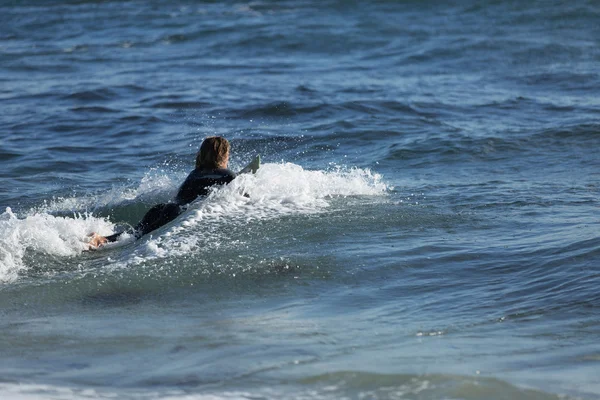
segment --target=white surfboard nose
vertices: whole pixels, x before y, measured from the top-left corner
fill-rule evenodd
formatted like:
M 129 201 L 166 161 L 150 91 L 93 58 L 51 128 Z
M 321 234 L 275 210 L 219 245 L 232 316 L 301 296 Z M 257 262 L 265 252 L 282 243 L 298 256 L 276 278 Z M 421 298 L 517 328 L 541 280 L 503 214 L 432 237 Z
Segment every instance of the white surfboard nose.
M 260 166 L 261 160 L 260 155 L 257 155 L 250 163 L 241 170 L 238 174 L 249 173 L 256 173 Z

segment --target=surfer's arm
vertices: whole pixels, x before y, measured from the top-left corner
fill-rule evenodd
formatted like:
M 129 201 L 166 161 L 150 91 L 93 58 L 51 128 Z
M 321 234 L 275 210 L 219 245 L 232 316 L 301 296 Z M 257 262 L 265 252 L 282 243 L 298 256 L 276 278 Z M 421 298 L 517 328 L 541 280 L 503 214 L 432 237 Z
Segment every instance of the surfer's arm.
M 120 232 L 107 236 L 103 236 L 93 232 L 90 236 L 88 243 L 90 249 L 96 249 L 108 243 L 114 242 L 118 240 L 123 234 L 128 233 L 133 233 L 133 231 L 123 231 L 125 232 Z
M 105 244 L 108 242 L 107 237 L 105 237 L 94 232 L 92 232 L 89 236 L 88 245 L 90 250 L 96 249 Z
M 102 236 L 92 232 L 88 245 L 92 249 L 96 249 L 104 244 L 117 241 L 124 233 L 133 234 L 137 240 L 144 235 L 166 224 L 176 218 L 182 211 L 180 207 L 189 203 L 196 199 L 197 197 L 207 195 L 211 187 L 217 185 L 224 185 L 230 183 L 237 175 L 228 169 L 217 169 L 208 171 L 194 170 L 186 179 L 179 190 L 174 203 L 159 204 L 150 209 L 139 223 L 132 229 L 107 236 Z M 249 165 L 246 170 L 240 173 L 254 172 L 258 166 Z M 260 159 L 256 159 L 252 162 L 255 164 Z
M 224 185 L 229 183 L 237 176 L 233 172 L 227 169 L 204 170 L 196 169 L 190 173 L 179 189 L 174 202 L 182 206 L 190 203 L 199 197 L 206 196 L 210 193 L 210 189 L 214 186 Z
M 181 213 L 181 208 L 176 203 L 162 203 L 153 207 L 147 212 L 139 223 L 133 228 L 107 236 L 103 236 L 93 233 L 89 242 L 90 249 L 95 249 L 107 243 L 118 241 L 122 235 L 127 234 L 134 235 L 137 240 L 144 235 L 153 231 L 173 220 Z

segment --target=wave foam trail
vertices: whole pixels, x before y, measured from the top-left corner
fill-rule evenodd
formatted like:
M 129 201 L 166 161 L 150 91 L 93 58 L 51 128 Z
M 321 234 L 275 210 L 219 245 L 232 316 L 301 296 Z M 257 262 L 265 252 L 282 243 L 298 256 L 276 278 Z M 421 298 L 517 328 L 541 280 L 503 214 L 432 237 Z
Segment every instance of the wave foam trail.
M 85 242 L 86 235 L 93 231 L 108 235 L 112 230 L 114 226 L 108 221 L 86 215 L 73 218 L 53 216 L 45 213 L 37 213 L 21 218 L 17 217 L 9 207 L 0 216 L 0 282 L 9 282 L 15 280 L 19 271 L 26 268 L 24 261 L 25 253 L 29 251 L 58 256 L 75 256 L 88 248 Z
M 182 181 L 185 175 L 179 176 L 175 178 L 165 174 L 165 172 L 152 170 L 142 178 L 137 187 L 132 188 L 124 187 L 114 187 L 95 196 L 88 195 L 84 196 L 68 197 L 60 197 L 44 201 L 43 205 L 39 206 L 31 211 L 38 213 L 67 212 L 82 212 L 121 206 L 125 204 L 142 202 L 147 203 L 157 203 L 175 196 L 178 187 L 176 181 Z
M 199 247 L 199 235 L 195 234 L 198 229 L 202 231 L 202 248 L 217 246 L 231 239 L 223 237 L 224 231 L 218 227 L 225 224 L 244 225 L 254 221 L 271 219 L 289 215 L 318 213 L 330 206 L 330 200 L 337 197 L 384 195 L 389 188 L 382 180 L 382 176 L 365 169 L 338 169 L 330 171 L 318 171 L 306 170 L 297 164 L 286 163 L 282 164 L 263 164 L 255 175 L 247 174 L 241 175 L 228 185 L 215 191 L 206 199 L 193 204 L 180 222 L 171 228 L 166 233 L 146 243 L 143 257 L 163 257 L 189 253 Z
M 248 238 L 248 224 L 253 221 L 268 220 L 289 215 L 318 213 L 330 206 L 332 199 L 337 197 L 382 195 L 389 189 L 380 175 L 365 169 L 352 168 L 348 169 L 339 168 L 330 171 L 306 170 L 292 163 L 277 164 L 263 164 L 256 174 L 244 174 L 239 176 L 227 186 L 215 189 L 207 198 L 198 200 L 181 216 L 170 225 L 149 235 L 138 245 L 122 253 L 118 266 L 136 265 L 152 259 L 194 254 L 241 243 Z M 30 269 L 32 263 L 39 264 L 45 270 L 49 259 L 43 256 L 72 257 L 87 249 L 86 236 L 92 231 L 106 236 L 114 232 L 116 224 L 126 223 L 119 219 L 118 213 L 132 202 L 126 189 L 100 195 L 94 197 L 86 196 L 48 203 L 43 207 L 33 208 L 23 216 L 16 216 L 9 207 L 0 217 L 0 282 L 11 282 L 18 278 L 19 273 Z M 95 217 L 91 214 L 74 212 L 74 217 L 51 215 L 57 212 L 65 212 L 65 208 L 81 208 L 88 201 L 114 204 L 115 208 L 107 218 Z M 143 181 L 135 191 L 136 202 L 159 190 L 163 199 L 165 191 L 174 192 L 174 180 L 169 179 Z M 126 236 L 118 242 L 131 242 L 131 237 Z
M 316 212 L 329 205 L 327 199 L 340 196 L 367 195 L 381 195 L 389 188 L 381 180 L 381 176 L 370 171 L 356 168 L 350 169 L 337 169 L 333 171 L 316 171 L 304 170 L 301 166 L 290 163 L 284 164 L 267 164 L 260 168 L 255 175 L 242 175 L 232 182 L 227 189 L 219 192 L 221 202 L 226 206 L 237 205 L 251 205 L 253 209 L 260 213 L 262 208 L 266 208 L 278 215 L 294 212 Z M 232 195 L 246 192 L 248 201 L 241 197 Z

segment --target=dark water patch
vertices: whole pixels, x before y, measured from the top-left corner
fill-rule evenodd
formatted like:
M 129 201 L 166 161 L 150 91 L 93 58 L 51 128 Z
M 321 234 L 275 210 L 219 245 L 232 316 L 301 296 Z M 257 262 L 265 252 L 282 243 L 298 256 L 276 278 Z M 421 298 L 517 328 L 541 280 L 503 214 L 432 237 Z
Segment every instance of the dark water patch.
M 339 92 L 342 93 L 352 95 L 358 95 L 368 97 L 377 95 L 381 93 L 381 87 L 378 85 L 364 84 L 359 85 L 345 86 L 339 89 Z
M 404 65 L 410 65 L 419 64 L 428 65 L 431 69 L 431 64 L 443 65 L 448 66 L 452 66 L 456 64 L 460 64 L 461 57 L 456 57 L 458 50 L 459 49 L 442 47 L 436 47 L 427 49 L 427 48 L 417 50 L 414 54 L 406 55 L 403 61 Z
M 430 162 L 439 158 L 443 158 L 445 163 L 450 163 L 460 161 L 468 160 L 474 157 L 478 158 L 498 160 L 505 159 L 513 156 L 512 152 L 520 152 L 526 150 L 526 147 L 521 144 L 522 140 L 507 140 L 499 137 L 482 139 L 456 135 L 450 135 L 450 138 L 438 137 L 433 137 L 420 139 L 408 138 L 401 144 L 393 144 L 388 146 L 388 153 L 384 160 L 402 160 L 422 162 Z
M 591 88 L 598 87 L 600 83 L 600 75 L 596 73 L 563 71 L 551 72 L 542 71 L 537 73 L 531 73 L 514 77 L 515 80 L 528 86 L 539 86 L 556 89 L 562 89 L 570 92 L 583 90 L 585 92 L 591 90 Z
M 565 106 L 550 104 L 542 106 L 545 111 L 560 113 L 572 113 L 578 111 L 578 108 L 574 106 Z
M 145 86 L 134 84 L 122 84 L 124 85 L 119 85 L 113 86 L 113 89 L 119 92 L 126 93 L 140 93 L 147 92 L 149 89 Z
M 292 117 L 304 114 L 310 114 L 322 110 L 322 107 L 318 105 L 312 106 L 295 106 L 287 102 L 276 102 L 265 105 L 249 107 L 236 113 L 239 118 L 259 118 L 282 117 Z
M 86 90 L 74 92 L 63 97 L 63 99 L 68 100 L 73 100 L 87 102 L 97 101 L 101 102 L 115 100 L 117 96 L 113 90 L 106 88 L 100 88 L 98 89 Z
M 150 82 L 145 82 L 144 85 L 131 83 L 108 85 L 94 91 L 101 90 L 100 95 L 103 97 L 115 99 L 120 99 L 128 101 L 137 100 L 139 95 L 154 91 L 153 87 Z M 136 72 L 127 72 L 129 71 L 117 74 L 123 76 L 123 81 L 131 81 L 131 75 L 136 75 Z
M 392 101 L 354 101 L 341 104 L 338 106 L 345 110 L 362 113 L 369 115 L 394 114 L 400 113 L 405 114 L 414 115 L 421 114 L 409 105 Z
M 244 109 L 232 111 L 230 113 L 235 113 L 236 117 L 245 119 L 250 118 L 302 118 L 307 117 L 323 119 L 338 114 L 346 115 L 352 119 L 356 119 L 360 115 L 374 116 L 391 115 L 416 115 L 426 117 L 433 117 L 434 114 L 423 111 L 419 111 L 407 104 L 394 101 L 372 101 L 358 100 L 339 103 L 328 103 L 320 102 L 316 104 L 302 104 L 285 101 L 270 103 L 262 105 L 253 105 Z M 339 122 L 343 124 L 344 120 Z
M 72 176 L 73 174 L 84 173 L 88 172 L 89 168 L 84 160 L 62 161 L 58 160 L 47 163 L 46 162 L 44 166 L 49 170 L 47 171 L 52 171 L 60 177 L 65 176 Z M 63 148 L 60 152 L 67 154 L 75 154 L 79 153 L 76 150 Z
M 85 129 L 84 127 L 79 124 L 71 123 L 59 123 L 57 124 L 50 124 L 49 126 L 45 127 L 47 130 L 52 131 L 58 133 L 68 133 L 75 134 L 78 132 L 80 132 Z
M 79 154 L 84 155 L 90 150 L 89 146 L 73 145 L 63 145 L 59 146 L 51 146 L 46 149 L 50 152 L 72 154 Z M 57 158 L 62 158 L 62 155 L 53 155 Z
M 419 295 L 419 310 L 425 314 L 439 312 L 461 315 L 467 314 L 480 315 L 483 310 L 490 309 L 506 318 L 527 319 L 551 318 L 582 312 L 581 307 L 600 308 L 600 297 L 593 286 L 598 273 L 590 269 L 590 264 L 581 260 L 575 261 L 572 254 L 564 254 L 555 260 L 545 249 L 529 252 L 486 245 L 486 240 L 482 239 L 478 250 L 474 253 L 470 244 L 449 242 L 447 246 L 425 245 L 402 251 L 404 262 L 383 270 L 379 278 L 385 280 L 386 275 L 393 276 L 394 270 L 403 272 L 402 282 L 391 279 L 386 289 L 403 296 Z M 597 239 L 590 257 L 589 262 L 598 254 Z M 478 298 L 477 304 L 473 304 L 472 295 Z M 441 264 L 445 267 L 442 274 L 438 268 Z M 367 282 L 372 282 L 371 278 L 365 277 Z
M 459 102 L 451 102 L 443 101 L 439 98 L 434 101 L 422 101 L 424 100 L 413 101 L 409 103 L 410 107 L 419 113 L 421 113 L 426 116 L 429 115 L 441 117 L 448 119 L 454 119 L 465 115 L 470 110 L 470 106 Z M 431 96 L 433 96 L 432 92 Z
M 521 322 L 528 322 L 543 318 L 557 318 L 561 316 L 568 316 L 572 318 L 580 313 L 585 314 L 600 309 L 600 298 L 589 284 L 590 277 L 583 278 L 577 275 L 569 276 L 562 274 L 551 277 L 545 277 L 538 279 L 531 279 L 521 278 L 519 282 L 513 281 L 503 285 L 492 297 L 498 310 L 502 310 L 505 319 Z
M 535 45 L 531 44 L 523 48 L 515 49 L 512 56 L 516 63 L 528 65 L 527 64 L 539 65 L 539 61 L 542 60 L 554 62 L 569 62 L 580 57 L 583 53 L 583 49 L 577 47 L 564 45 L 557 43 L 549 43 L 541 45 Z
M 375 116 L 379 118 L 386 116 L 394 118 L 392 121 L 397 121 L 395 118 L 401 117 L 421 117 L 427 119 L 435 119 L 439 114 L 430 110 L 422 104 L 411 104 L 397 101 L 383 100 L 357 100 L 350 102 L 344 103 L 337 105 L 340 109 L 350 111 L 354 114 L 357 112 L 370 116 Z
M 111 290 L 108 288 L 99 288 L 97 292 L 84 295 L 81 299 L 82 305 L 97 307 L 121 307 L 139 304 L 143 299 L 144 293 L 137 290 Z
M 173 23 L 164 23 L 160 24 L 160 29 L 169 32 L 158 39 L 155 43 L 163 45 L 192 45 L 201 43 L 209 50 L 219 50 L 221 53 L 235 47 L 237 44 L 236 40 L 245 40 L 260 34 L 260 30 L 264 25 L 248 22 L 241 20 L 236 23 L 228 24 L 204 24 L 194 29 L 186 29 L 187 25 L 185 22 Z M 239 32 L 245 28 L 252 28 L 254 35 L 240 35 Z M 176 29 L 184 32 L 176 33 L 170 33 Z
M 21 38 L 16 34 L 14 33 L 8 33 L 2 32 L 4 33 L 0 33 L 0 40 L 7 41 L 16 40 Z
M 14 160 L 24 155 L 20 152 L 11 151 L 5 150 L 0 150 L 0 161 L 9 161 Z
M 519 238 L 515 237 L 511 239 L 506 237 L 499 241 L 490 239 L 487 246 L 482 247 L 477 254 L 481 261 L 477 275 L 482 274 L 486 276 L 496 275 L 504 277 L 508 280 L 521 285 L 526 289 L 528 281 L 552 281 L 556 283 L 563 282 L 565 278 L 569 279 L 574 278 L 580 279 L 588 285 L 590 290 L 593 290 L 593 283 L 585 276 L 595 273 L 589 267 L 600 251 L 600 243 L 598 238 L 575 240 L 571 243 L 564 244 L 556 240 L 561 231 L 553 232 L 549 227 L 542 233 L 530 232 L 528 236 Z M 532 289 L 531 293 L 536 293 Z
M 578 146 L 586 146 L 599 139 L 600 137 L 600 124 L 596 123 L 583 123 L 570 126 L 558 127 L 547 129 L 537 132 L 532 135 L 532 140 L 536 143 L 544 143 L 544 141 L 559 145 L 564 145 L 568 144 Z
M 5 59 L 12 60 L 18 60 L 29 59 L 30 61 L 37 61 L 39 64 L 34 65 L 51 65 L 53 64 L 48 64 L 46 59 L 53 59 L 53 61 L 57 61 L 57 56 L 61 56 L 65 52 L 61 48 L 54 46 L 37 46 L 33 47 L 26 45 L 22 46 L 24 47 L 10 48 L 4 54 Z
M 570 27 L 577 28 L 583 21 L 593 24 L 597 17 L 600 16 L 600 11 L 597 6 L 597 4 L 592 1 L 567 4 L 565 8 L 561 7 L 561 10 L 555 9 L 550 10 L 549 20 L 558 22 Z M 557 3 L 557 5 L 564 5 L 561 3 Z M 596 29 L 597 25 L 595 25 Z
M 205 109 L 213 106 L 214 105 L 208 102 L 196 101 L 179 101 L 175 102 L 155 102 L 150 105 L 151 108 L 166 109 Z
M 171 34 L 161 38 L 161 41 L 166 42 L 170 44 L 173 44 L 185 42 L 194 39 L 188 34 L 189 35 L 179 34 Z
M 328 135 L 323 135 L 323 140 L 328 141 L 337 142 L 357 148 L 357 151 L 377 151 L 378 153 L 385 152 L 385 146 L 391 142 L 401 142 L 405 140 L 407 135 L 403 130 L 389 130 L 369 129 L 367 130 L 358 128 L 360 121 L 358 121 L 353 124 L 347 123 L 346 124 L 336 123 L 334 128 L 335 132 Z M 383 141 L 383 147 L 375 147 L 382 144 Z
M 471 159 L 495 161 L 511 159 L 518 155 L 529 155 L 539 157 L 546 157 L 549 152 L 556 154 L 562 159 L 565 154 L 565 148 L 574 149 L 578 148 L 582 150 L 596 142 L 600 133 L 600 127 L 593 123 L 585 123 L 563 128 L 553 128 L 528 132 L 519 132 L 488 135 L 477 137 L 453 133 L 446 135 L 439 135 L 429 134 L 419 138 L 409 135 L 398 133 L 397 143 L 389 144 L 386 160 L 400 160 L 415 161 L 441 158 L 446 162 L 467 161 Z M 582 160 L 591 160 L 590 155 L 583 155 Z M 571 163 L 578 160 L 568 157 Z M 514 165 L 520 164 L 513 162 Z
M 77 107 L 71 108 L 71 111 L 81 113 L 99 114 L 108 113 L 117 113 L 121 111 L 117 110 L 108 107 L 94 106 L 85 106 L 83 107 Z
M 534 110 L 542 104 L 539 101 L 533 98 L 521 96 L 516 97 L 511 97 L 501 100 L 494 101 L 490 103 L 481 104 L 477 106 L 477 109 L 489 110 L 489 109 L 506 110 L 515 110 L 524 111 L 525 109 L 529 109 Z
M 5 97 L 5 99 L 15 103 L 22 102 L 26 102 L 47 101 L 56 99 L 60 99 L 60 95 L 53 90 L 44 91 L 42 92 L 36 91 L 30 90 L 32 91 L 10 89 L 3 92 L 10 96 Z M 7 79 L 5 82 L 9 82 Z
M 542 271 L 549 270 L 552 268 L 580 267 L 584 268 L 591 267 L 594 261 L 600 253 L 600 238 L 569 241 L 565 244 L 562 243 L 558 246 L 541 251 L 531 259 L 537 258 L 544 261 L 539 264 Z
M 48 171 L 52 171 L 48 168 L 48 161 L 44 161 L 43 163 L 41 162 L 25 164 L 14 166 L 11 171 L 15 176 L 19 176 L 26 177 L 29 179 L 36 178 L 40 176 L 47 175 Z
M 168 93 L 160 94 L 153 96 L 143 98 L 138 101 L 142 104 L 148 104 L 149 107 L 152 107 L 152 104 L 159 102 L 169 103 L 172 102 L 176 102 L 181 101 L 183 96 L 178 94 Z
M 119 118 L 119 121 L 126 122 L 136 123 L 140 123 L 143 125 L 156 124 L 166 122 L 158 116 L 150 115 L 128 115 Z
M 147 133 L 147 127 L 140 125 L 142 126 L 135 125 L 137 126 L 126 127 L 128 126 L 122 126 L 115 128 L 106 134 L 112 139 L 115 140 L 122 140 L 127 138 L 140 139 Z M 114 144 L 120 147 L 130 146 L 132 148 L 137 148 L 142 147 L 146 145 L 142 140 L 135 140 L 135 142 L 129 143 L 124 143 L 116 141 Z
M 296 87 L 296 91 L 300 92 L 301 93 L 305 93 L 309 94 L 316 93 L 319 91 L 307 85 L 300 85 Z
M 9 62 L 4 68 L 9 71 L 19 75 L 34 72 L 51 73 L 56 74 L 75 73 L 79 70 L 76 66 L 67 64 L 57 64 L 53 63 L 35 64 L 30 62 L 22 61 L 16 61 L 14 62 Z

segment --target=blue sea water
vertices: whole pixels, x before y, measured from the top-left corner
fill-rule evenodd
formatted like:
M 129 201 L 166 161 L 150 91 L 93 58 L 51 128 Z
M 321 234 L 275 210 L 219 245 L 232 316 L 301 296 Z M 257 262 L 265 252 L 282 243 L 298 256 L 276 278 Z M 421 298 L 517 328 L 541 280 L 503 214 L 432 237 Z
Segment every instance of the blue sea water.
M 8 399 L 596 399 L 600 398 L 600 24 L 600 4 L 595 1 L 313 1 L 164 1 L 5 0 L 0 3 L 0 397 Z M 192 168 L 199 144 L 210 135 L 225 135 L 232 143 L 231 167 L 236 171 L 258 153 L 264 158 L 257 175 L 244 175 L 195 204 L 177 220 L 136 242 L 130 237 L 96 252 L 85 252 L 88 232 L 107 234 L 137 222 L 152 205 L 169 200 Z

